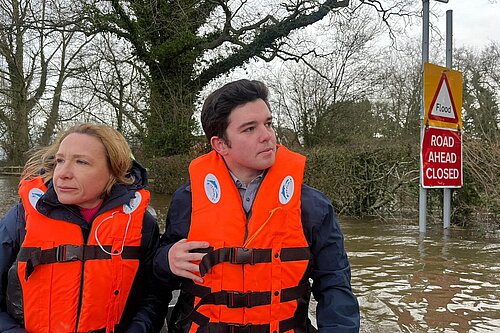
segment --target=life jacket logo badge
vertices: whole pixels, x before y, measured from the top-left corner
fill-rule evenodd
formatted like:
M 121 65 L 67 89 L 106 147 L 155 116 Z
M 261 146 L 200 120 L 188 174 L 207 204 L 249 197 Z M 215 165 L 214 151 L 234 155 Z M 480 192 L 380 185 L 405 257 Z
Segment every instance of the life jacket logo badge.
M 219 202 L 221 195 L 221 190 L 219 182 L 216 176 L 210 173 L 206 175 L 204 182 L 204 187 L 207 198 L 213 203 L 215 204 Z
M 139 206 L 142 200 L 142 196 L 139 192 L 135 192 L 135 197 L 131 199 L 129 203 L 123 205 L 123 209 L 124 213 L 129 214 L 136 210 Z
M 30 190 L 28 195 L 29 201 L 34 208 L 36 209 L 36 205 L 38 201 L 44 193 L 41 189 L 38 188 L 34 188 Z
M 279 194 L 279 200 L 282 205 L 286 204 L 290 201 L 293 196 L 294 192 L 294 179 L 290 176 L 286 176 L 283 180 L 280 187 Z

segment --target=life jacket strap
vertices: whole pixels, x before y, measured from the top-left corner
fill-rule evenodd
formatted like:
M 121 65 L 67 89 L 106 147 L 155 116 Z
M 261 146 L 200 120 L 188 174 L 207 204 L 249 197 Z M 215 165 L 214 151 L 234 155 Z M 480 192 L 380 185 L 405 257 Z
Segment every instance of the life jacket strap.
M 182 289 L 192 295 L 200 298 L 200 301 L 197 303 L 196 308 L 204 304 L 225 305 L 229 308 L 240 308 L 245 307 L 250 308 L 255 306 L 271 304 L 272 291 L 254 292 L 246 292 L 228 291 L 224 290 L 212 293 L 210 288 L 196 284 L 191 280 L 187 280 L 182 284 Z M 310 286 L 309 281 L 300 285 L 293 287 L 282 289 L 280 293 L 280 302 L 286 302 L 300 298 L 310 292 Z
M 103 249 L 96 245 L 81 245 L 63 244 L 56 247 L 47 249 L 42 249 L 38 247 L 21 247 L 17 258 L 19 262 L 26 262 L 26 269 L 25 278 L 27 280 L 34 270 L 36 266 L 43 264 L 61 263 L 65 262 L 110 259 L 111 259 L 112 254 L 110 254 L 112 250 L 111 246 L 103 246 Z M 140 246 L 125 246 L 120 255 L 122 259 L 140 259 Z
M 217 249 L 206 254 L 201 261 L 199 265 L 200 270 L 200 274 L 202 277 L 214 266 L 220 263 L 228 262 L 232 264 L 248 264 L 253 265 L 259 263 L 268 263 L 272 261 L 272 249 L 262 249 L 238 247 L 227 247 Z M 290 261 L 309 260 L 311 256 L 309 247 L 300 247 L 296 248 L 282 248 L 279 254 L 281 261 Z
M 181 326 L 191 320 L 196 321 L 200 314 L 197 310 L 200 306 L 209 304 L 214 305 L 224 305 L 230 308 L 249 308 L 262 305 L 271 305 L 272 291 L 254 292 L 245 292 L 227 291 L 223 290 L 218 292 L 211 293 L 210 288 L 198 285 L 193 282 L 188 282 L 183 284 L 183 290 L 200 298 L 200 300 L 189 314 L 183 318 L 179 319 L 176 324 Z M 282 289 L 280 293 L 280 302 L 286 302 L 298 299 L 311 292 L 309 281 L 298 286 Z
M 209 318 L 196 311 L 197 315 L 193 317 L 193 321 L 200 326 L 198 332 L 201 333 L 270 333 L 270 324 L 240 324 L 220 322 L 209 322 Z M 288 331 L 305 324 L 303 323 L 304 319 L 296 313 L 293 317 L 283 320 L 279 322 L 279 333 L 282 333 Z

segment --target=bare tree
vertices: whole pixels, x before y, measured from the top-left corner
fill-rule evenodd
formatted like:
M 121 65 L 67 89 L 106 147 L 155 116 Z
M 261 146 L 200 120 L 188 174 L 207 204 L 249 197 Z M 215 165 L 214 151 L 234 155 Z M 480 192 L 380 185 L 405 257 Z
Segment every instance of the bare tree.
M 420 110 L 422 87 L 422 70 L 418 46 L 408 41 L 407 44 L 401 50 L 388 49 L 384 52 L 383 57 L 384 61 L 379 64 L 376 69 L 378 77 L 376 81 L 378 86 L 378 93 L 369 97 L 373 104 L 373 109 L 375 116 L 378 120 L 379 127 L 378 132 L 381 136 L 389 138 L 413 138 L 414 142 L 418 142 L 420 123 Z
M 371 110 L 366 101 L 367 96 L 371 95 L 375 86 L 373 82 L 377 77 L 374 69 L 377 62 L 379 51 L 374 42 L 381 32 L 379 23 L 373 20 L 366 9 L 358 9 L 354 6 L 344 10 L 342 14 L 325 23 L 323 27 L 319 26 L 318 38 L 313 52 L 306 53 L 310 46 L 306 46 L 303 54 L 298 62 L 285 63 L 275 68 L 274 79 L 269 80 L 272 88 L 276 91 L 277 105 L 275 112 L 279 121 L 278 126 L 279 133 L 285 127 L 291 128 L 306 146 L 312 146 L 319 143 L 331 143 L 335 141 L 345 141 L 347 137 L 358 138 L 365 133 L 367 128 L 356 130 L 357 125 L 369 126 Z M 368 130 L 367 136 L 373 135 L 372 131 Z M 301 50 L 298 45 L 294 50 Z
M 75 29 L 74 25 L 66 24 L 67 20 L 75 15 L 70 1 L 63 0 L 61 1 L 53 0 L 47 2 L 47 13 L 41 22 L 46 27 L 45 31 L 52 41 L 55 52 L 53 58 L 49 66 L 49 72 L 52 76 L 48 77 L 46 97 L 48 101 L 42 108 L 45 117 L 45 121 L 41 127 L 40 131 L 41 133 L 38 139 L 38 144 L 43 145 L 47 145 L 51 139 L 56 129 L 61 123 L 61 109 L 64 109 L 66 92 L 65 90 L 67 82 L 75 78 L 80 78 L 85 72 L 85 68 L 76 63 L 87 46 L 95 38 L 92 36 L 88 37 Z M 66 98 L 71 101 L 71 96 Z
M 86 90 L 89 96 L 94 96 L 97 100 L 99 112 L 94 112 L 111 121 L 120 132 L 128 132 L 129 139 L 132 135 L 144 138 L 145 132 L 145 123 L 147 99 L 147 74 L 131 53 L 129 45 L 120 41 L 110 34 L 100 34 L 94 41 L 87 53 L 88 57 L 82 58 L 82 66 L 86 69 L 83 75 L 85 83 L 82 88 Z
M 5 61 L 0 73 L 3 84 L 0 92 L 2 103 L 0 110 L 0 122 L 4 128 L 2 146 L 11 164 L 22 164 L 25 158 L 24 153 L 30 149 L 34 143 L 44 144 L 48 143 L 58 123 L 64 83 L 67 79 L 80 73 L 80 69 L 70 66 L 76 56 L 88 41 L 83 34 L 75 32 L 69 24 L 61 28 L 60 21 L 66 21 L 67 15 L 72 15 L 71 10 L 63 6 L 65 2 L 46 0 L 1 0 L 0 5 L 0 57 Z
M 203 87 L 222 74 L 245 65 L 253 58 L 268 61 L 275 59 L 301 59 L 304 53 L 291 52 L 289 36 L 303 28 L 311 25 L 337 13 L 339 9 L 348 5 L 349 0 L 297 1 L 228 1 L 224 0 L 208 1 L 117 1 L 105 2 L 82 0 L 92 28 L 90 32 L 109 31 L 129 41 L 133 47 L 136 55 L 147 67 L 150 78 L 150 101 L 147 125 L 146 149 L 155 154 L 175 154 L 189 149 L 193 124 L 193 106 L 197 95 Z M 387 10 L 377 1 L 361 1 L 360 6 L 368 6 L 380 11 L 383 22 L 389 22 L 391 14 L 406 15 L 407 1 L 392 1 Z
M 457 66 L 463 72 L 464 80 L 463 100 L 464 118 L 464 128 L 475 137 L 490 141 L 495 141 L 500 136 L 500 119 L 499 92 L 498 94 L 500 72 L 498 64 L 500 60 L 500 55 L 497 44 L 492 44 L 480 53 L 471 49 L 463 48 L 456 52 L 457 56 Z
M 50 50 L 50 43 L 41 29 L 37 31 L 30 29 L 28 25 L 35 25 L 34 20 L 29 23 L 28 18 L 43 17 L 45 10 L 45 2 L 37 3 L 29 1 L 8 0 L 0 2 L 0 17 L 1 21 L 0 34 L 0 55 L 4 58 L 6 66 L 2 70 L 2 76 L 6 84 L 1 91 L 4 102 L 0 111 L 0 120 L 5 127 L 5 140 L 2 146 L 12 164 L 21 164 L 24 160 L 23 155 L 30 147 L 29 125 L 30 115 L 34 107 L 39 101 L 45 91 L 48 72 L 48 65 L 53 53 L 46 55 L 46 50 Z M 26 43 L 27 40 L 37 41 L 34 43 Z

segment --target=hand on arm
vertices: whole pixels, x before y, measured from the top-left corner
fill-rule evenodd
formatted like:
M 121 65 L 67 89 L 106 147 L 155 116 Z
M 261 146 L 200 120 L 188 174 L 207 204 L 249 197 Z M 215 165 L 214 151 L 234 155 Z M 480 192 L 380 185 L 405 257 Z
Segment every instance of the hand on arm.
M 193 241 L 188 242 L 186 239 L 182 239 L 173 245 L 168 252 L 168 262 L 172 273 L 178 276 L 190 279 L 201 284 L 204 280 L 194 273 L 199 273 L 199 266 L 195 262 L 199 261 L 204 257 L 205 253 L 189 252 L 192 250 L 206 248 L 210 246 L 207 242 Z

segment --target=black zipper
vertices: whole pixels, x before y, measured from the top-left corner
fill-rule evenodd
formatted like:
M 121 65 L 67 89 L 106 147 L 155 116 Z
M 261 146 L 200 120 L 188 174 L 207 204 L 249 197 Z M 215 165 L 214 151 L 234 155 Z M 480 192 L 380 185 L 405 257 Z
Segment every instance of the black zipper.
M 82 258 L 81 271 L 80 288 L 79 293 L 78 304 L 76 322 L 75 332 L 79 332 L 78 328 L 79 326 L 80 317 L 83 300 L 84 274 L 85 262 L 84 258 Z M 84 234 L 84 232 L 83 228 L 82 231 L 82 236 L 84 248 L 87 245 L 88 239 L 89 234 L 91 230 L 91 227 L 94 221 L 94 219 L 93 219 L 91 224 L 88 224 L 89 227 Z

